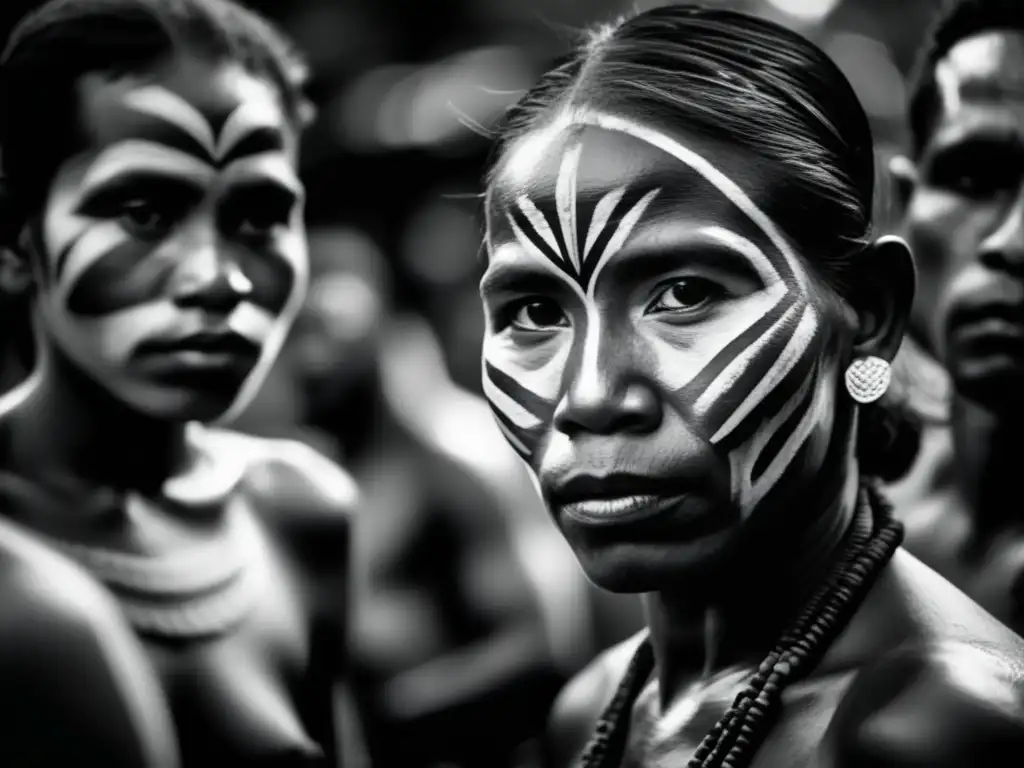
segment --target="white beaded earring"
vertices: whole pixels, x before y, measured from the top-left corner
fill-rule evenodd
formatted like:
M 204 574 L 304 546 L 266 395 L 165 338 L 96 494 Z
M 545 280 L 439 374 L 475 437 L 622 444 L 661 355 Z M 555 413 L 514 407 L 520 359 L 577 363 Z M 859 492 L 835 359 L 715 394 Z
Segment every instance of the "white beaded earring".
M 871 403 L 879 399 L 887 390 L 891 381 L 891 366 L 886 360 L 873 356 L 866 356 L 852 361 L 847 368 L 845 374 L 845 381 L 846 387 L 852 399 L 861 404 Z

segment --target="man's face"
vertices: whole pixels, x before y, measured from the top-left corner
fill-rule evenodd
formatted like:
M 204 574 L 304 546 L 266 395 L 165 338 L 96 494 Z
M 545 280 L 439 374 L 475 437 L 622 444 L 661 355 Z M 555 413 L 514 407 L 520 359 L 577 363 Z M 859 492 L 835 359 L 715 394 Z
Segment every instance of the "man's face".
M 183 57 L 145 77 L 84 76 L 78 90 L 84 147 L 59 168 L 37 227 L 38 312 L 48 342 L 121 401 L 138 411 L 173 420 L 228 418 L 244 406 L 258 388 L 302 302 L 308 271 L 302 212 L 303 190 L 296 173 L 297 138 L 273 86 L 236 66 Z
M 749 190 L 771 190 L 779 183 L 778 171 L 728 147 L 685 141 L 621 119 L 597 115 L 563 130 L 535 133 L 513 148 L 496 177 L 488 205 L 488 269 L 480 285 L 487 323 L 483 355 L 484 391 L 507 439 L 533 470 L 550 509 L 591 578 L 610 589 L 646 590 L 713 556 L 754 513 L 830 470 L 822 465 L 833 444 L 837 379 L 843 353 L 835 304 L 822 300 L 807 268 Z
M 933 130 L 922 150 L 904 221 L 905 235 L 915 254 L 919 272 L 919 288 L 912 319 L 916 331 L 950 372 L 960 395 L 997 410 L 1017 409 L 1024 380 L 1024 33 L 995 30 L 964 39 L 936 67 L 939 103 Z

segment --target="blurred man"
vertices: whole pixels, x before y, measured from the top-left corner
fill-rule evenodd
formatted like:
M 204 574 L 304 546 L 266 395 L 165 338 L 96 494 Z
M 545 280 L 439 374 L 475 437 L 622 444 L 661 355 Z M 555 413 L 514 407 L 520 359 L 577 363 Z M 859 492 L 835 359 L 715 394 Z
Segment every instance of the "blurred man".
M 1024 521 L 1019 502 L 1022 480 L 1020 448 L 1024 427 L 1024 60 L 1024 10 L 1018 0 L 962 0 L 947 10 L 928 37 L 910 102 L 913 156 L 891 161 L 905 204 L 903 230 L 917 257 L 919 284 L 913 319 L 917 339 L 940 361 L 953 386 L 949 415 L 951 427 L 926 429 L 918 469 L 892 494 L 907 526 L 906 546 L 1019 633 L 1024 629 L 1024 599 L 1020 581 L 1024 568 Z M 940 381 L 942 370 L 921 378 Z

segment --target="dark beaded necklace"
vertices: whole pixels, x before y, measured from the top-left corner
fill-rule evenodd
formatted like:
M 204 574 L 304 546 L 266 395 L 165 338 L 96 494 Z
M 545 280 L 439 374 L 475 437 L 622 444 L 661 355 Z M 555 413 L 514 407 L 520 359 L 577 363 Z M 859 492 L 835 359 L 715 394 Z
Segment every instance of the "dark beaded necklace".
M 858 498 L 857 517 L 870 519 L 873 525 L 855 528 L 851 533 L 842 554 L 828 577 L 780 639 L 722 717 L 704 738 L 687 764 L 687 768 L 744 768 L 749 765 L 781 709 L 781 696 L 785 687 L 810 673 L 859 607 L 863 599 L 902 541 L 904 527 L 892 517 L 892 509 L 873 481 L 863 481 Z M 603 713 L 582 757 L 581 768 L 619 768 L 625 750 L 632 707 L 654 668 L 653 650 L 646 638 L 638 648 L 612 700 Z

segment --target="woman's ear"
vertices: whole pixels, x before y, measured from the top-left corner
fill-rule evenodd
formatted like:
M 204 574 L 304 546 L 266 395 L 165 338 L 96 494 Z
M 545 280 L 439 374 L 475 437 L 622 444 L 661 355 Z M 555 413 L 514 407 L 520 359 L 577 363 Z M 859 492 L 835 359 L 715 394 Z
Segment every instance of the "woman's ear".
M 853 350 L 856 357 L 873 356 L 892 361 L 901 345 L 908 323 L 916 287 L 916 271 L 910 249 L 904 240 L 895 236 L 884 236 L 875 241 L 857 256 L 853 268 L 853 289 L 850 301 L 857 313 L 858 323 Z

